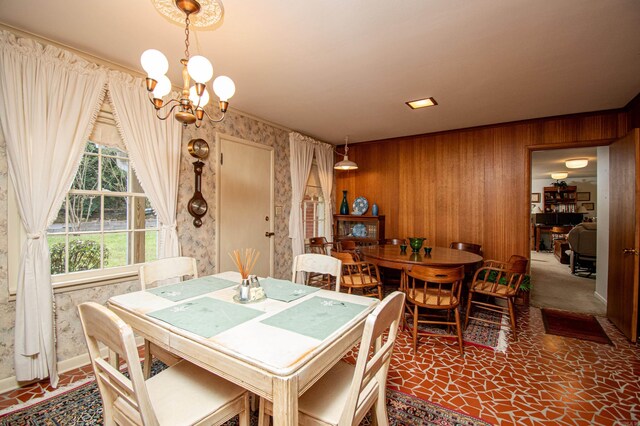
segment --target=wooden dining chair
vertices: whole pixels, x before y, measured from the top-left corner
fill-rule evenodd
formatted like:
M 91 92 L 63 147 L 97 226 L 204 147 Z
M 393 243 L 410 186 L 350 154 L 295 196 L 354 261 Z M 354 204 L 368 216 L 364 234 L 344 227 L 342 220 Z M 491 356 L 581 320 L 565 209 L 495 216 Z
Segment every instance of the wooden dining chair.
M 182 361 L 162 371 L 145 381 L 143 377 L 133 331 L 121 318 L 107 308 L 94 302 L 89 302 L 79 305 L 80 318 L 89 352 L 90 359 L 103 404 L 103 417 L 105 425 L 143 425 L 147 426 L 166 425 L 170 426 L 200 424 L 220 425 L 239 414 L 240 426 L 249 426 L 250 414 L 248 392 L 244 389 L 187 361 Z M 126 362 L 129 378 L 102 357 L 99 344 L 104 345 Z
M 471 316 L 473 306 L 483 310 L 508 315 L 509 317 L 514 340 L 517 341 L 516 317 L 514 304 L 518 291 L 527 271 L 528 259 L 514 254 L 507 263 L 494 260 L 485 261 L 482 267 L 477 270 L 469 290 L 469 295 L 466 308 L 465 329 L 471 319 L 500 326 L 502 325 L 501 317 L 495 320 Z M 494 302 L 497 299 L 507 300 L 507 308 Z M 489 296 L 489 300 L 478 300 L 480 295 Z
M 481 245 L 473 243 L 461 242 L 451 242 L 450 244 L 450 248 L 453 249 L 470 252 L 479 255 L 481 255 Z
M 336 248 L 336 244 L 327 241 L 326 237 L 310 237 L 306 248 L 306 252 L 309 253 L 321 254 L 330 255 L 331 250 Z
M 173 279 L 178 282 L 186 277 L 193 278 L 198 278 L 197 262 L 195 258 L 187 257 L 172 257 L 149 262 L 142 265 L 139 269 L 139 277 L 142 291 L 155 282 L 158 285 L 165 284 L 165 281 Z M 151 367 L 154 357 L 160 360 L 167 365 L 172 365 L 176 363 L 181 359 L 159 346 L 144 338 L 144 356 L 145 354 L 143 369 L 144 377 L 149 379 L 151 371 Z
M 464 357 L 464 352 L 460 314 L 458 309 L 464 273 L 464 266 L 452 268 L 419 265 L 413 267 L 409 270 L 405 270 L 405 286 L 407 311 L 412 320 L 411 328 L 414 352 L 417 351 L 418 334 L 438 337 L 451 336 L 457 337 L 460 354 Z M 457 334 L 441 334 L 419 329 L 421 324 L 426 325 L 446 325 L 448 332 L 453 325 Z M 446 315 L 442 315 L 443 311 L 446 311 Z M 454 319 L 450 319 L 453 312 Z
M 394 292 L 385 298 L 367 318 L 366 320 L 355 366 L 341 360 L 307 390 L 299 399 L 299 424 L 308 425 L 359 425 L 364 416 L 373 408 L 375 424 L 388 425 L 388 416 L 386 408 L 386 383 L 392 353 L 405 298 L 402 292 Z M 259 413 L 259 426 L 268 424 L 268 416 L 272 415 L 273 407 L 271 402 L 261 398 Z
M 365 296 L 374 296 L 381 300 L 383 299 L 383 287 L 378 268 L 375 264 L 365 261 L 361 261 L 353 254 L 349 252 L 333 252 L 332 256 L 338 259 L 342 262 L 342 268 L 341 287 L 347 288 L 350 295 L 355 290 L 360 292 Z
M 186 277 L 193 278 L 198 278 L 197 262 L 195 258 L 189 257 L 171 257 L 145 263 L 139 269 L 139 274 L 141 289 L 145 290 L 150 284 L 157 283 L 161 285 L 163 281 L 175 278 L 180 280 Z
M 321 287 L 331 288 L 331 280 L 335 280 L 335 287 L 336 291 L 340 292 L 340 285 L 342 264 L 340 260 L 331 256 L 320 254 L 309 253 L 296 256 L 293 261 L 292 270 L 292 281 L 297 283 L 298 273 L 302 273 L 303 275 L 301 282 L 307 285 L 314 285 L 315 283 L 310 281 L 311 274 L 321 274 L 326 277 L 320 284 Z

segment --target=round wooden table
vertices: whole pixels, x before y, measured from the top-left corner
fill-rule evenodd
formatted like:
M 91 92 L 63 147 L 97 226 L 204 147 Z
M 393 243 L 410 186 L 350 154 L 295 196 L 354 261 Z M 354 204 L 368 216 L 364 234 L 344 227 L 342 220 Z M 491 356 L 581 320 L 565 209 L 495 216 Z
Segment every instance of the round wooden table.
M 482 257 L 476 254 L 459 250 L 441 247 L 433 247 L 430 254 L 426 255 L 423 249 L 417 253 L 412 252 L 409 246 L 405 253 L 401 253 L 399 245 L 378 245 L 360 247 L 359 251 L 364 257 L 368 261 L 382 267 L 397 269 L 410 269 L 414 265 L 446 266 L 453 267 L 460 266 L 471 267 L 478 263 L 483 261 Z

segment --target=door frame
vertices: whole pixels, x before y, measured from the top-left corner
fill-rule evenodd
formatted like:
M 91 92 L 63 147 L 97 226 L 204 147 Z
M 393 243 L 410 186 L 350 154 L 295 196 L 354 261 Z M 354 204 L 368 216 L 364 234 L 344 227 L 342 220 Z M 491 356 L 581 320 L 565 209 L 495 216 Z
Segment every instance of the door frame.
M 530 195 L 532 190 L 531 185 L 532 178 L 531 173 L 532 152 L 539 151 L 565 149 L 608 146 L 618 138 L 611 139 L 604 139 L 584 141 L 579 141 L 559 143 L 552 143 L 531 145 L 525 146 L 525 165 L 524 165 L 526 184 L 525 186 L 526 190 L 525 196 L 527 213 L 523 221 L 526 225 L 526 233 L 527 237 L 526 244 L 529 261 L 529 274 L 531 270 L 531 261 L 530 250 L 532 237 L 531 222 L 531 208 Z
M 216 257 L 215 272 L 219 274 L 220 258 L 220 251 L 221 235 L 220 228 L 221 196 L 221 149 L 222 139 L 235 143 L 247 145 L 256 148 L 265 150 L 270 152 L 270 166 L 271 172 L 269 188 L 270 192 L 269 219 L 268 232 L 274 233 L 275 205 L 275 149 L 271 146 L 254 142 L 220 132 L 216 132 L 215 141 L 216 141 L 215 154 L 216 161 L 215 168 L 216 201 L 215 218 L 215 229 L 216 235 L 215 239 Z M 269 275 L 274 276 L 275 236 L 269 237 Z

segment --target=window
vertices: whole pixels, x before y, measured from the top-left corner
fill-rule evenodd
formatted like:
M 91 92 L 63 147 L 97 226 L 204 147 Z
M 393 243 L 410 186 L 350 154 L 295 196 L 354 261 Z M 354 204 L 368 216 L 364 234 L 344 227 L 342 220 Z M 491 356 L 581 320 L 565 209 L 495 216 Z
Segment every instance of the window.
M 51 259 L 52 281 L 54 288 L 92 285 L 98 282 L 108 282 L 128 279 L 137 274 L 139 263 L 157 259 L 158 221 L 133 169 L 115 124 L 109 103 L 105 101 L 101 108 L 73 182 L 52 225 L 47 230 Z M 22 247 L 26 240 L 26 233 L 20 219 L 13 186 L 8 187 L 8 257 L 9 295 L 16 294 Z
M 305 190 L 305 195 L 303 201 L 303 223 L 305 235 L 304 236 L 305 239 L 318 236 L 325 236 L 325 203 L 322 192 L 317 165 L 314 160 L 310 173 Z
M 132 167 L 126 152 L 118 148 L 106 146 L 90 141 L 87 144 L 74 181 L 54 222 L 48 229 L 48 240 L 51 257 L 51 271 L 55 283 L 59 277 L 84 271 L 100 272 L 115 268 L 120 268 L 157 259 L 158 222 L 150 204 L 144 193 Z

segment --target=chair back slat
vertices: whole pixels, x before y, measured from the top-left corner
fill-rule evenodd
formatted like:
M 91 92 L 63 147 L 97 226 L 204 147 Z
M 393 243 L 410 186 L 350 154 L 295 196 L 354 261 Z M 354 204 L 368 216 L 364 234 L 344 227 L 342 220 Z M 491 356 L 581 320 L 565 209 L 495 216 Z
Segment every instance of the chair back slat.
M 401 292 L 394 292 L 383 300 L 380 304 L 367 318 L 364 329 L 348 398 L 340 418 L 339 424 L 358 424 L 367 413 L 370 399 L 377 398 L 381 401 L 385 401 L 384 396 L 388 371 L 392 352 L 397 335 L 400 318 L 404 305 L 405 295 Z
M 174 257 L 161 259 L 143 264 L 139 270 L 139 276 L 142 290 L 145 290 L 147 286 L 153 283 L 174 278 L 182 278 L 186 276 L 194 278 L 198 278 L 197 263 L 195 258 L 187 257 Z

